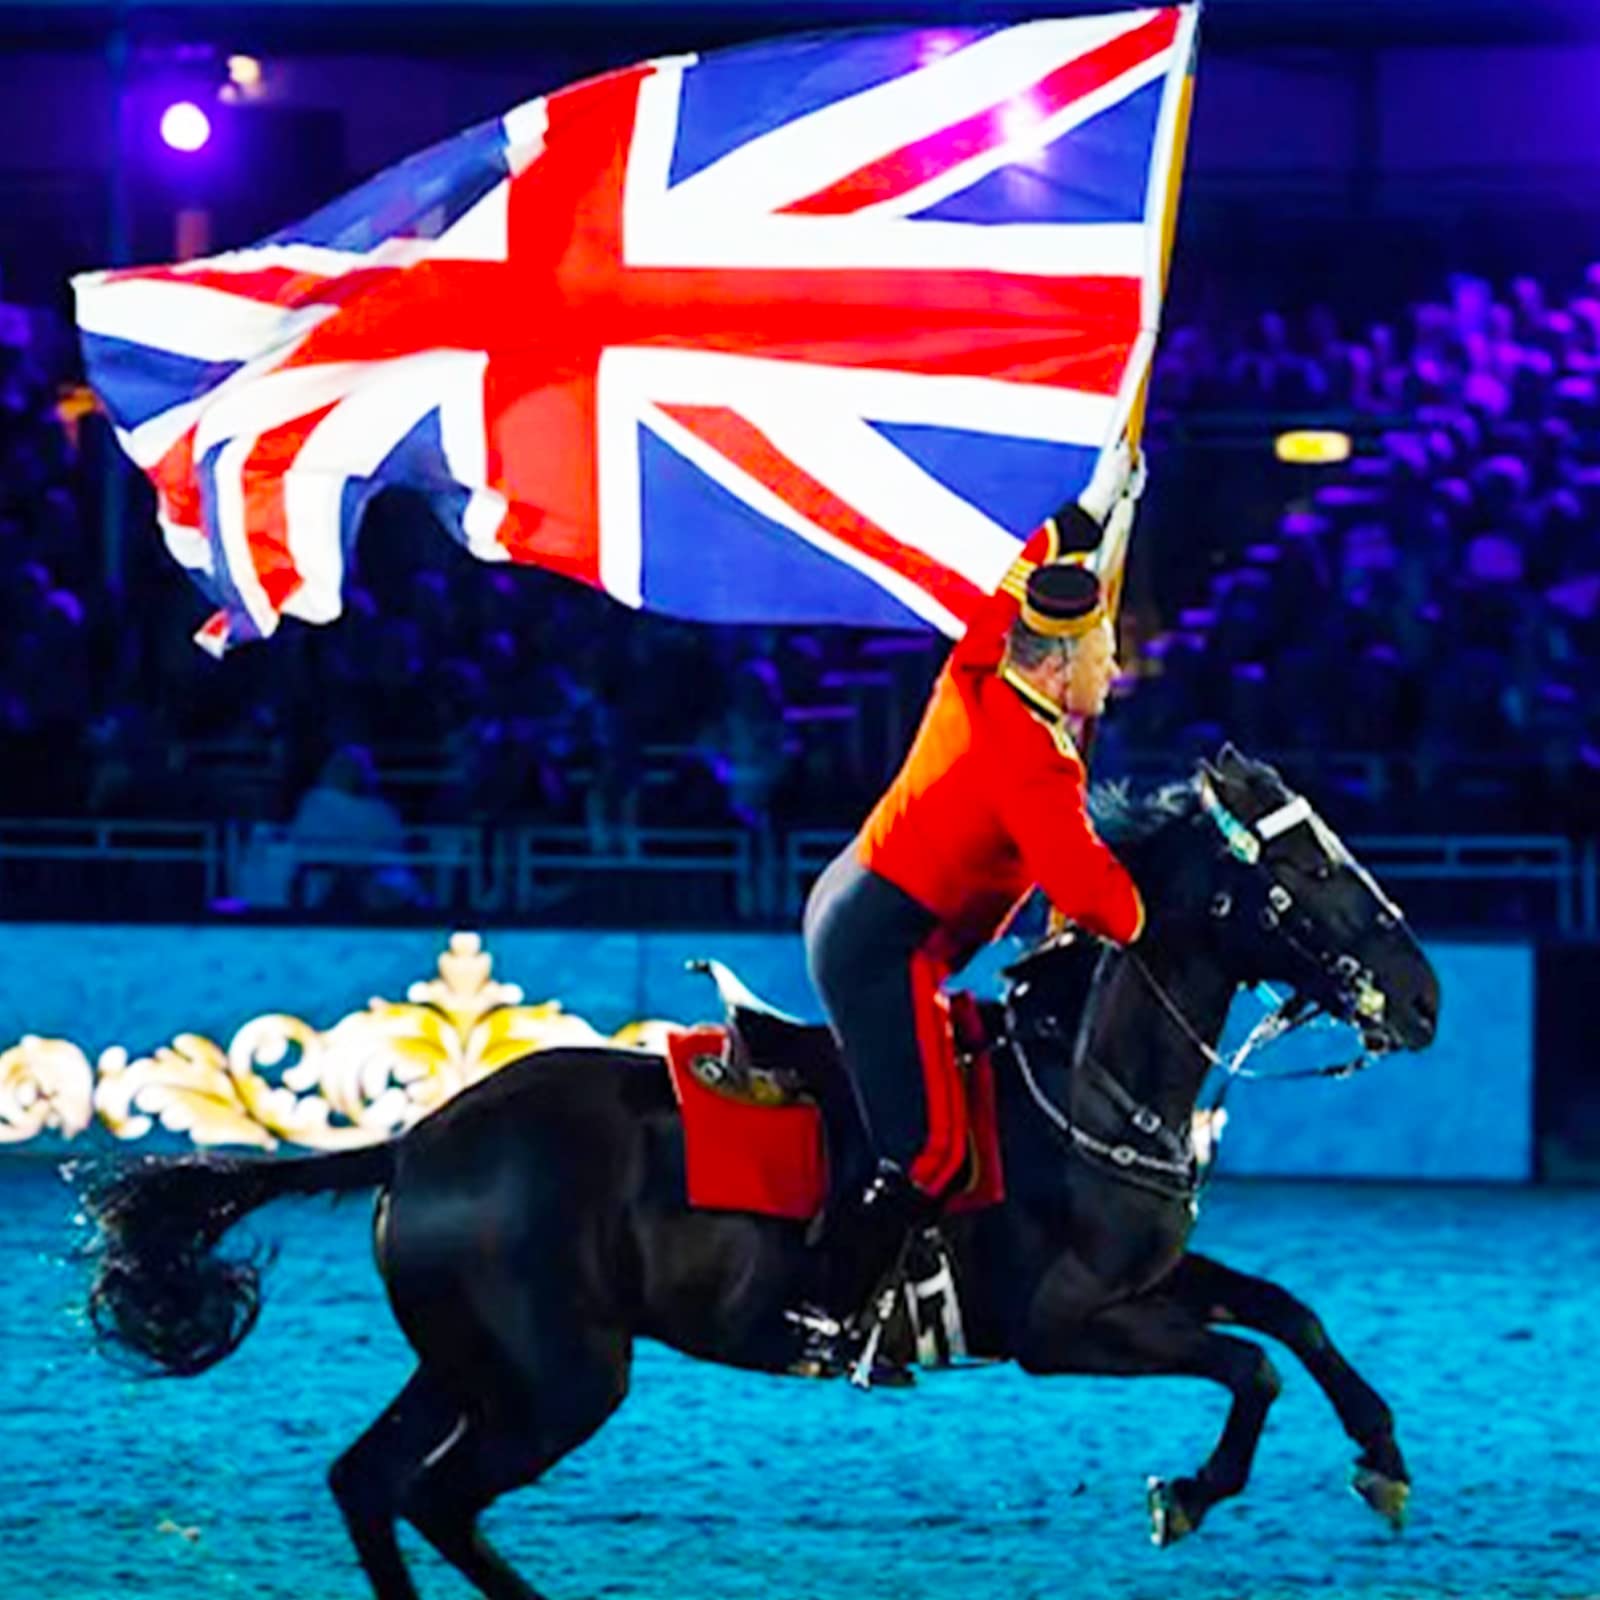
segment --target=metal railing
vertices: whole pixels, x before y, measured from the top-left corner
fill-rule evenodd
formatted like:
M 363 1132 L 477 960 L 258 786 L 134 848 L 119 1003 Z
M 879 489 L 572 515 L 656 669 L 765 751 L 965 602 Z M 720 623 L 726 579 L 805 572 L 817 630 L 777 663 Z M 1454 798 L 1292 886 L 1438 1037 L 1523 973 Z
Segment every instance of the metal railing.
M 225 865 L 221 831 L 217 824 L 158 820 L 4 819 L 0 821 L 0 916 L 7 915 L 18 896 L 47 905 L 53 893 L 69 894 L 95 878 L 101 892 L 126 893 L 134 886 L 146 887 L 155 899 L 173 891 L 184 903 L 173 908 L 178 915 L 211 903 L 224 891 Z
M 741 829 L 440 825 L 410 826 L 388 847 L 295 840 L 290 829 L 278 825 L 135 820 L 0 819 L 0 917 L 188 918 L 217 909 L 318 913 L 330 908 L 421 911 L 465 915 L 653 923 L 776 921 L 793 925 L 812 882 L 851 836 L 838 830 L 794 830 L 773 839 Z M 1375 835 L 1354 837 L 1350 846 L 1422 927 L 1554 931 L 1569 937 L 1600 937 L 1600 842 L 1547 835 Z M 375 901 L 341 902 L 334 890 L 349 883 L 381 885 Z
M 1600 840 L 1574 841 L 1557 835 L 1373 835 L 1351 838 L 1350 847 L 1420 925 L 1491 928 L 1501 921 L 1522 927 L 1551 927 L 1564 936 L 1600 937 Z M 839 831 L 795 830 L 784 840 L 782 904 L 788 914 L 797 915 L 812 882 L 851 836 Z M 1419 904 L 1412 891 L 1424 892 Z
M 748 920 L 760 913 L 754 837 L 741 830 L 620 827 L 596 833 L 586 828 L 528 826 L 510 830 L 512 905 L 519 911 L 537 910 L 550 894 L 557 894 L 576 877 L 592 880 L 598 876 L 670 878 L 709 884 L 724 890 L 737 920 Z
M 262 905 L 275 909 L 316 909 L 345 875 L 387 875 L 393 901 L 487 910 L 497 909 L 506 879 L 504 841 L 472 825 L 422 825 L 406 827 L 398 844 L 390 846 L 298 839 L 286 824 L 215 824 L 221 837 L 226 898 L 243 906 Z
M 853 835 L 839 830 L 793 830 L 785 836 L 783 849 L 782 902 L 786 915 L 798 917 L 811 885 L 839 851 L 848 843 Z
M 1404 903 L 1410 885 L 1427 885 L 1446 891 L 1485 886 L 1502 894 L 1525 895 L 1531 892 L 1547 899 L 1552 916 L 1548 919 L 1562 935 L 1594 935 L 1595 849 L 1593 840 L 1581 846 L 1563 837 L 1534 835 L 1426 836 L 1380 835 L 1351 840 L 1351 847 L 1364 864 Z
M 1402 796 L 1415 806 L 1418 797 L 1437 792 L 1489 801 L 1484 826 L 1498 812 L 1516 816 L 1519 792 L 1538 774 L 1538 762 L 1527 755 L 1407 750 L 1385 751 L 1287 746 L 1250 752 L 1275 762 L 1296 787 L 1317 794 L 1337 793 L 1366 805 L 1378 819 Z M 854 668 L 824 674 L 827 700 L 787 708 L 784 722 L 798 742 L 830 728 L 852 777 L 868 785 L 887 782 L 921 703 L 921 690 L 909 698 L 890 672 Z M 229 797 L 252 790 L 269 810 L 284 804 L 288 757 L 282 741 L 232 738 L 175 745 L 171 751 L 172 769 L 206 786 L 221 785 Z M 461 757 L 433 741 L 378 741 L 370 746 L 381 792 L 394 798 L 407 815 L 427 816 L 436 804 L 446 816 L 467 775 Z M 704 758 L 694 745 L 651 743 L 638 750 L 634 782 L 642 802 L 681 783 L 686 764 Z M 1113 776 L 1153 787 L 1171 780 L 1178 770 L 1171 747 L 1123 746 L 1115 750 Z M 595 775 L 581 760 L 565 768 L 563 776 L 574 791 L 583 789 Z

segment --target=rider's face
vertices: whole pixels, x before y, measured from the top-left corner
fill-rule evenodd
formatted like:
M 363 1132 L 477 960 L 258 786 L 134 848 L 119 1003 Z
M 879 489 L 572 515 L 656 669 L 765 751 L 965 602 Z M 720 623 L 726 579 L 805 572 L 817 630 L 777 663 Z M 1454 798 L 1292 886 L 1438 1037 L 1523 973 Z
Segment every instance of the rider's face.
M 1062 697 L 1063 708 L 1070 714 L 1083 717 L 1097 717 L 1103 713 L 1110 689 L 1118 671 L 1113 630 L 1108 620 L 1080 639 L 1066 665 Z

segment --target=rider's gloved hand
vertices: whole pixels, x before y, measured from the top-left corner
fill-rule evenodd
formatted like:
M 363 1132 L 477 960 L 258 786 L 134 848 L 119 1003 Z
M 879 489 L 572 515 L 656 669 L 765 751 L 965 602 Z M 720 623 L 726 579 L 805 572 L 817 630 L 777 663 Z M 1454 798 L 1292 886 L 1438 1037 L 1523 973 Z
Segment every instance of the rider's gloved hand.
M 1099 525 L 1103 527 L 1117 502 L 1130 493 L 1136 497 L 1144 487 L 1143 462 L 1136 462 L 1127 440 L 1123 439 L 1102 454 L 1089 483 L 1078 497 L 1078 506 Z

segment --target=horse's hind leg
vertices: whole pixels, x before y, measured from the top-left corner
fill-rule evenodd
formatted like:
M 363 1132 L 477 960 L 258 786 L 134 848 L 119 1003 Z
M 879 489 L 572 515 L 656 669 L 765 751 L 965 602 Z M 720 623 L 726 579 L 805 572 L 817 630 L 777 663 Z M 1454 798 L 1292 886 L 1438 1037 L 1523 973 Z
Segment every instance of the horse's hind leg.
M 450 1403 L 425 1369 L 419 1369 L 402 1391 L 366 1432 L 334 1463 L 328 1478 L 363 1568 L 379 1600 L 418 1600 L 417 1592 L 404 1563 L 396 1537 L 397 1520 L 407 1483 L 428 1457 L 446 1441 L 459 1423 L 459 1410 Z
M 531 1484 L 596 1431 L 615 1410 L 627 1392 L 632 1343 L 626 1335 L 588 1330 L 563 1342 L 563 1350 L 534 1344 L 513 1369 L 502 1360 L 475 1374 L 479 1402 L 446 1443 L 434 1452 L 407 1485 L 402 1512 L 443 1556 L 490 1600 L 541 1600 L 539 1596 L 490 1545 L 477 1525 L 482 1512 L 501 1494 Z
M 1368 1505 L 1397 1529 L 1403 1525 L 1409 1494 L 1409 1475 L 1395 1436 L 1394 1418 L 1390 1408 L 1336 1348 L 1316 1314 L 1295 1296 L 1268 1280 L 1242 1273 L 1203 1255 L 1188 1254 L 1162 1284 L 1163 1292 L 1174 1294 L 1206 1321 L 1235 1323 L 1263 1333 L 1283 1343 L 1297 1356 L 1334 1408 L 1346 1432 L 1361 1450 L 1354 1469 L 1353 1488 Z

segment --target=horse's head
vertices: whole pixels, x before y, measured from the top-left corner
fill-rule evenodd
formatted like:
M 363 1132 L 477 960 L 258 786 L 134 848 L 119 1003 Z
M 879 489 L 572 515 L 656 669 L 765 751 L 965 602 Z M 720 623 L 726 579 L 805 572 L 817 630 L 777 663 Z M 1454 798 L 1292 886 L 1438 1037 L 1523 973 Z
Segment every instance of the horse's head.
M 1202 762 L 1192 782 L 1202 827 L 1216 845 L 1206 872 L 1190 880 L 1190 895 L 1205 894 L 1204 916 L 1244 981 L 1277 981 L 1333 1016 L 1359 1027 L 1369 1050 L 1422 1049 L 1433 1040 L 1440 1004 L 1438 978 L 1400 911 L 1304 798 L 1290 790 L 1273 767 L 1249 759 L 1228 745 L 1213 762 Z

